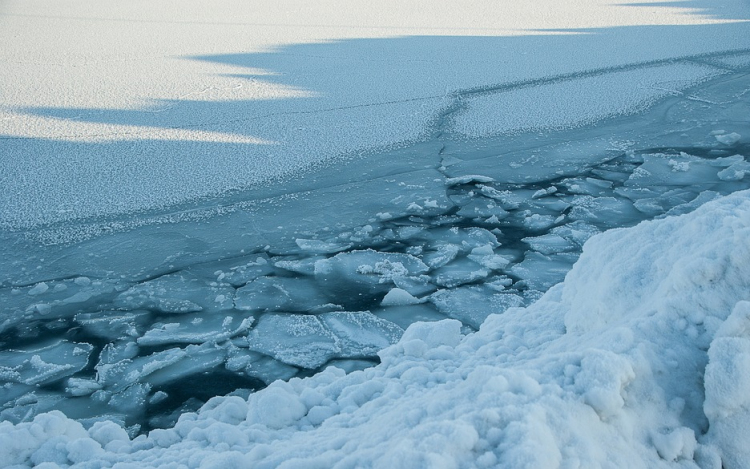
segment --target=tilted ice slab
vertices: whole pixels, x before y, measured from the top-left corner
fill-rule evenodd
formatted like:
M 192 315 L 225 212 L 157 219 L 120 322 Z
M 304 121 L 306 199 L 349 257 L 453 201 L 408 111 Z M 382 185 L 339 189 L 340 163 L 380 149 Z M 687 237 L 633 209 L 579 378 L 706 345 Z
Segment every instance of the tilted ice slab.
M 184 414 L 173 428 L 155 431 L 132 440 L 104 422 L 88 429 L 56 412 L 37 416 L 32 423 L 0 424 L 0 456 L 9 464 L 29 465 L 49 461 L 83 467 L 129 462 L 146 468 L 181 463 L 213 467 L 384 466 L 515 467 L 583 466 L 740 468 L 750 455 L 743 439 L 749 430 L 746 385 L 750 370 L 744 357 L 750 345 L 750 276 L 746 267 L 750 261 L 750 192 L 744 191 L 707 203 L 690 214 L 642 223 L 633 228 L 612 230 L 591 238 L 569 276 L 532 305 L 489 316 L 475 334 L 461 335 L 459 321 L 449 320 L 411 325 L 398 343 L 380 351 L 381 365 L 346 375 L 335 367 L 308 378 L 277 382 L 245 399 L 236 396 L 214 398 L 196 413 Z

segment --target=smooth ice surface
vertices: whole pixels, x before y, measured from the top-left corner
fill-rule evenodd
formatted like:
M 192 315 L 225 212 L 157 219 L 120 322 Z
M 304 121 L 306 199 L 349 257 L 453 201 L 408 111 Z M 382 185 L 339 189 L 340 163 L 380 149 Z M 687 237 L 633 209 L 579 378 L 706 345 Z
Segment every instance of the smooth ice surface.
M 582 256 L 567 278 L 531 306 L 488 316 L 477 333 L 462 335 L 460 321 L 449 320 L 411 325 L 397 343 L 379 352 L 381 365 L 347 374 L 334 366 L 310 378 L 276 382 L 246 399 L 236 396 L 214 398 L 197 412 L 184 414 L 174 426 L 132 439 L 101 421 L 89 429 L 57 412 L 38 415 L 32 422 L 0 424 L 0 456 L 6 464 L 37 464 L 47 461 L 81 467 L 108 467 L 122 461 L 144 467 L 184 464 L 206 467 L 296 467 L 303 466 L 426 467 L 439 463 L 448 467 L 546 467 L 562 465 L 633 467 L 743 467 L 748 452 L 737 429 L 747 429 L 747 401 L 743 386 L 750 378 L 747 356 L 750 278 L 746 268 L 750 260 L 750 192 L 743 191 L 706 204 L 690 214 L 642 223 L 634 228 L 607 231 L 587 241 Z M 288 316 L 291 327 L 326 335 L 323 322 L 338 334 L 345 335 L 352 313 L 330 313 L 322 322 L 311 316 Z M 163 364 L 139 372 L 158 374 L 177 358 L 164 351 Z

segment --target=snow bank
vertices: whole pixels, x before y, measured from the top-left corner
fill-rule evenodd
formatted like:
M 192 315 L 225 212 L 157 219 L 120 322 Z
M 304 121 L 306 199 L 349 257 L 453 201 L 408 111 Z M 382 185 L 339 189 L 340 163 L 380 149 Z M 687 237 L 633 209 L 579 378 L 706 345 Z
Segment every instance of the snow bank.
M 347 374 L 333 366 L 311 378 L 277 382 L 245 399 L 236 396 L 211 399 L 199 412 L 182 415 L 173 429 L 155 430 L 131 440 L 113 424 L 99 423 L 87 430 L 58 412 L 39 415 L 31 423 L 0 423 L 0 461 L 5 466 L 25 467 L 47 463 L 77 467 L 222 467 L 290 468 L 301 467 L 515 467 L 662 467 L 741 468 L 747 460 L 748 401 L 746 392 L 750 378 L 750 244 L 750 192 L 744 191 L 710 202 L 690 214 L 648 222 L 594 236 L 585 245 L 583 254 L 567 277 L 533 305 L 490 316 L 476 333 L 463 336 L 458 320 L 412 324 L 399 342 L 381 351 L 381 365 Z

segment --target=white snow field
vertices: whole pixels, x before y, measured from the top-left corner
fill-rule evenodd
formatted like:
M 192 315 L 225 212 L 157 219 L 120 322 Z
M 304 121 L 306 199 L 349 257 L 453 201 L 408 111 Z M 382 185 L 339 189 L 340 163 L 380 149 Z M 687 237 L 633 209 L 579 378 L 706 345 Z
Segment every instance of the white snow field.
M 0 461 L 0 467 L 347 468 L 598 467 L 750 468 L 750 78 L 750 3 L 744 0 L 619 2 L 602 0 L 474 1 L 146 1 L 0 0 Z

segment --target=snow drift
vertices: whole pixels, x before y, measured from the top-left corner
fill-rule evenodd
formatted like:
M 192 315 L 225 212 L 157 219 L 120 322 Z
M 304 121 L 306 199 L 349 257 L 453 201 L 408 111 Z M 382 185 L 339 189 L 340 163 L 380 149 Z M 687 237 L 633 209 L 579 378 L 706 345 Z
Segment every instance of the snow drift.
M 0 464 L 12 467 L 207 467 L 305 468 L 326 467 L 517 467 L 663 467 L 740 468 L 750 456 L 742 437 L 750 432 L 750 403 L 746 391 L 750 374 L 750 191 L 744 191 L 707 203 L 690 214 L 642 223 L 633 228 L 612 230 L 589 239 L 581 257 L 565 280 L 528 308 L 512 308 L 504 314 L 489 316 L 478 332 L 464 336 L 456 320 L 411 325 L 398 343 L 380 351 L 381 365 L 349 374 L 332 367 L 310 378 L 279 381 L 245 399 L 236 396 L 212 398 L 199 412 L 182 415 L 174 428 L 155 430 L 131 440 L 125 431 L 111 422 L 98 422 L 88 429 L 58 412 L 43 414 L 25 424 L 0 423 Z

